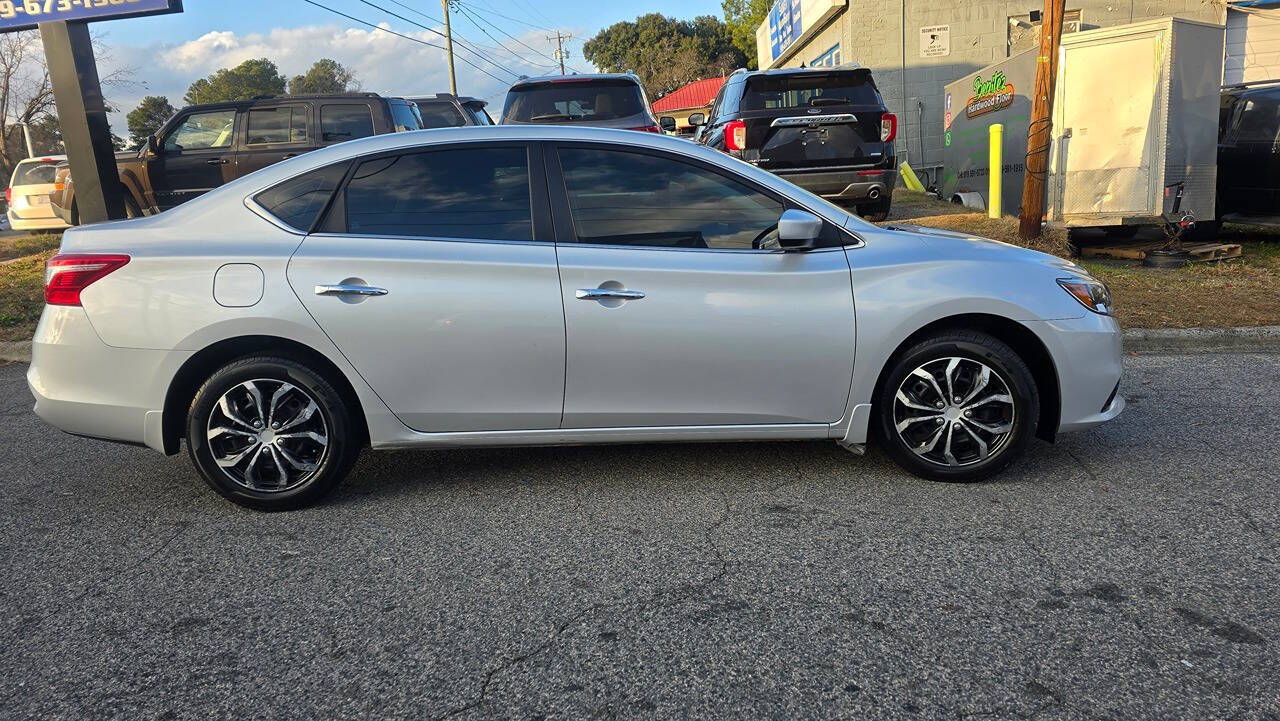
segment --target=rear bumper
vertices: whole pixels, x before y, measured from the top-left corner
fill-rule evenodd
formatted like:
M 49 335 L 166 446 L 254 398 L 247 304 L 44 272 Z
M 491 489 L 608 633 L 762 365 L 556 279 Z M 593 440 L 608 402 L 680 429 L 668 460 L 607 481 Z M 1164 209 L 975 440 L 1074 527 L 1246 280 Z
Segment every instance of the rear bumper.
M 837 171 L 813 171 L 775 172 L 778 176 L 802 188 L 829 200 L 851 202 L 875 202 L 891 198 L 895 180 L 895 171 L 891 169 L 866 171 L 845 170 Z
M 36 401 L 34 411 L 45 422 L 69 433 L 142 445 L 164 451 L 161 417 L 166 392 L 174 369 L 191 354 L 154 350 L 115 348 L 103 343 L 92 327 L 83 309 L 79 307 L 46 306 L 33 339 L 32 360 L 27 376 L 29 389 Z
M 1115 418 L 1124 410 L 1125 403 L 1118 386 L 1123 371 L 1122 338 L 1119 326 L 1114 318 L 1089 312 L 1077 319 L 1029 322 L 1025 324 L 1035 332 L 1048 349 L 1055 364 L 1059 383 L 1061 410 L 1058 432 L 1062 433 L 1088 429 Z
M 47 215 L 39 214 L 29 211 L 20 216 L 11 209 L 7 213 L 10 227 L 15 230 L 51 230 L 68 228 L 68 224 L 51 212 Z

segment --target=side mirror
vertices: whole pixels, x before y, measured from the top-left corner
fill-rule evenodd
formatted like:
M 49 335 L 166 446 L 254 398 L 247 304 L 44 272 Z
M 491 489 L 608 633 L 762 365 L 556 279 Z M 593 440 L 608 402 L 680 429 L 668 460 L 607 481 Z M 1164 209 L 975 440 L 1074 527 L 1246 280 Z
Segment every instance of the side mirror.
M 689 115 L 688 121 L 691 126 L 698 127 L 706 124 L 706 115 L 700 112 Z
M 778 244 L 785 250 L 806 250 L 814 248 L 823 227 L 823 220 L 807 212 L 794 209 L 787 209 L 781 215 L 778 222 Z
M 659 120 L 660 127 L 665 132 L 671 133 L 676 131 L 677 125 L 675 118 L 670 116 L 662 116 Z
M 158 140 L 155 135 L 149 135 L 144 146 L 144 152 L 146 156 L 153 157 L 159 154 Z

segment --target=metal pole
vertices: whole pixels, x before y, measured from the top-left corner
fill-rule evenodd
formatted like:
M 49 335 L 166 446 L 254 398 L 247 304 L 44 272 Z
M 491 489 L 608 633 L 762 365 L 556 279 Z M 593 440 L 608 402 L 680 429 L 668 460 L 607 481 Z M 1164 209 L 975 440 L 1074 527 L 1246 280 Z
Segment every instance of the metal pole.
M 450 0 L 441 0 L 443 12 L 448 60 L 449 75 L 451 94 L 457 95 L 457 88 L 454 64 L 454 59 L 453 46 L 450 26 L 449 3 Z
M 1041 35 L 1028 140 L 1019 228 L 1019 237 L 1025 241 L 1040 237 L 1044 208 L 1048 161 L 1051 139 L 1051 121 L 1055 87 L 1060 37 L 1064 20 L 1065 0 L 1045 0 L 1041 26 Z
M 1003 164 L 1002 160 L 1003 124 L 996 123 L 989 126 L 989 186 L 987 206 L 989 218 L 996 219 L 1000 218 L 1002 214 L 1002 180 Z
M 28 158 L 35 157 L 34 147 L 28 122 L 21 122 L 19 124 L 23 127 L 26 148 Z

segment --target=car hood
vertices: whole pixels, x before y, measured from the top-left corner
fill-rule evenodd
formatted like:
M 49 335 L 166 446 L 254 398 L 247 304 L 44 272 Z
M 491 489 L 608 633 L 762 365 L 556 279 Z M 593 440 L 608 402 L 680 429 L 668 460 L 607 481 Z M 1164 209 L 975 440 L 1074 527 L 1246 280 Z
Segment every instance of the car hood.
M 919 237 L 929 246 L 950 256 L 962 256 L 977 259 L 1012 261 L 1022 261 L 1050 265 L 1078 272 L 1083 272 L 1079 266 L 1065 259 L 1043 252 L 971 234 L 909 224 L 896 223 L 886 226 L 892 230 L 910 233 Z

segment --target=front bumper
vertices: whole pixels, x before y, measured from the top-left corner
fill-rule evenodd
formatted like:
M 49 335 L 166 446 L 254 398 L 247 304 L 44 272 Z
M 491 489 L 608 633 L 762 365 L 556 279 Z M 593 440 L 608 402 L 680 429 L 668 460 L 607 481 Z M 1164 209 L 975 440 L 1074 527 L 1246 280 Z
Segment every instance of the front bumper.
M 1074 319 L 1029 322 L 1025 324 L 1035 332 L 1049 351 L 1056 367 L 1061 405 L 1058 432 L 1063 433 L 1087 429 L 1113 419 L 1124 410 L 1125 401 L 1118 388 L 1123 371 L 1122 336 L 1119 326 L 1113 317 L 1087 312 L 1084 316 Z
M 104 439 L 145 445 L 164 452 L 161 417 L 168 386 L 174 371 L 192 353 L 121 348 L 106 345 L 93 329 L 86 313 L 81 307 L 46 306 L 33 339 L 32 360 L 27 376 L 28 386 L 35 400 L 35 413 L 47 423 L 70 433 Z
M 847 202 L 880 202 L 891 198 L 895 180 L 895 171 L 891 169 L 870 171 L 843 170 L 839 171 L 817 171 L 775 172 L 778 176 L 802 188 L 829 200 Z

